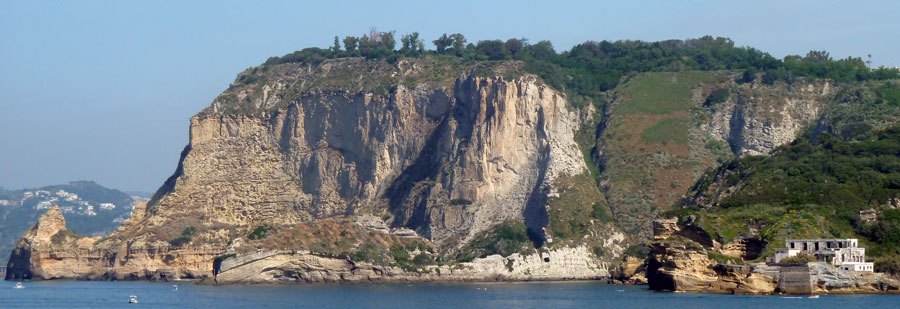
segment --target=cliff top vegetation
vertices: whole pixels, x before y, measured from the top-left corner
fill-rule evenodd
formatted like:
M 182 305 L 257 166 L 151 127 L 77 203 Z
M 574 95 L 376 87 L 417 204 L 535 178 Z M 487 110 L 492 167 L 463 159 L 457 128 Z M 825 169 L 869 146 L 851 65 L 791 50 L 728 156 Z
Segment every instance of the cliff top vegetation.
M 544 40 L 533 43 L 524 38 L 513 38 L 506 40 L 483 40 L 470 43 L 462 33 L 444 34 L 431 41 L 436 49 L 425 49 L 426 40 L 416 32 L 401 36 L 398 43 L 395 31 L 381 32 L 373 29 L 359 37 L 349 36 L 342 39 L 336 36 L 333 45 L 328 48 L 309 47 L 280 57 L 270 57 L 262 67 L 288 63 L 318 64 L 328 59 L 355 57 L 384 60 L 391 64 L 405 58 L 440 57 L 456 58 L 467 63 L 484 61 L 517 60 L 524 62 L 524 70 L 538 76 L 555 88 L 567 93 L 574 105 L 584 104 L 588 100 L 597 103 L 602 92 L 612 89 L 628 74 L 636 72 L 662 71 L 675 72 L 691 70 L 745 70 L 741 82 L 750 82 L 761 76 L 763 82 L 769 84 L 781 81 L 789 82 L 799 77 L 814 78 L 825 78 L 840 82 L 895 79 L 900 71 L 885 68 L 869 69 L 861 58 L 833 59 L 827 51 L 810 51 L 806 56 L 792 55 L 779 59 L 751 47 L 737 47 L 730 38 L 706 36 L 696 39 L 651 42 L 624 40 L 616 41 L 586 41 L 558 54 L 551 42 Z

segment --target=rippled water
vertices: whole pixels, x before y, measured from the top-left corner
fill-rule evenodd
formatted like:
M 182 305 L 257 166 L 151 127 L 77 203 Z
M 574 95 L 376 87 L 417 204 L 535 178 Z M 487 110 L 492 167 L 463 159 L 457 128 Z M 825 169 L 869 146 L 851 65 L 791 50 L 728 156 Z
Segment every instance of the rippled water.
M 554 282 L 437 284 L 351 284 L 210 286 L 182 283 L 175 292 L 171 283 L 58 281 L 24 282 L 24 289 L 14 289 L 15 282 L 0 281 L 0 307 L 59 308 L 151 307 L 158 308 L 174 307 L 257 308 L 311 307 L 356 308 L 550 308 L 741 308 L 896 308 L 900 303 L 900 295 L 879 295 L 821 296 L 818 300 L 802 297 L 714 295 L 679 293 L 665 293 L 648 291 L 645 286 L 628 286 L 608 285 L 602 282 Z M 127 304 L 129 295 L 138 295 L 139 304 Z

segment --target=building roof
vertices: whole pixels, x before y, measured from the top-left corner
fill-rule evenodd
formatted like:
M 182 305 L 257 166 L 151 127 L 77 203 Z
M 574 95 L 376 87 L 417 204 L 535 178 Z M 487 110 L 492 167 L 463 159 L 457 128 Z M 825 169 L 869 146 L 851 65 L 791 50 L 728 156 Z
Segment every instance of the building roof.
M 833 241 L 858 241 L 858 239 L 852 238 L 848 238 L 846 239 L 785 239 L 785 241 L 800 242 L 805 242 L 803 241 L 810 242 Z

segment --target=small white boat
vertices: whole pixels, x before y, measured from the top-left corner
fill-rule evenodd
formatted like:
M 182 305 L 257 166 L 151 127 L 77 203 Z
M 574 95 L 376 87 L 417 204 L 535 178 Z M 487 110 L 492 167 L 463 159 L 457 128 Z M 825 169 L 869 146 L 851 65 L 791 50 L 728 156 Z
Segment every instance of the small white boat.
M 128 303 L 135 304 L 133 303 L 138 303 L 137 297 L 135 295 L 131 295 L 129 298 Z
M 173 291 L 177 291 L 178 287 L 177 285 L 173 285 Z
M 813 299 L 818 299 L 819 297 L 819 295 L 811 295 L 809 296 L 808 297 L 808 298 Z
M 24 288 L 23 284 L 21 282 L 17 282 L 14 288 L 20 289 L 18 288 Z

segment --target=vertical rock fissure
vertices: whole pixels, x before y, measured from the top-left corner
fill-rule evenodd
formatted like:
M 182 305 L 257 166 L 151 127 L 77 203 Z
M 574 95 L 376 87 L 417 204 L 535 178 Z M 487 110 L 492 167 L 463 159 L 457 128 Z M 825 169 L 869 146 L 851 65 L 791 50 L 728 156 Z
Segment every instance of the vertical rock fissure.
M 546 236 L 543 230 L 549 223 L 549 215 L 546 207 L 547 201 L 547 193 L 544 187 L 546 176 L 550 158 L 550 148 L 547 142 L 547 137 L 544 128 L 545 121 L 543 110 L 538 113 L 537 134 L 538 140 L 542 142 L 543 149 L 539 152 L 538 161 L 538 176 L 530 193 L 523 211 L 523 215 L 529 239 L 533 242 L 536 248 L 540 248 L 546 241 Z

